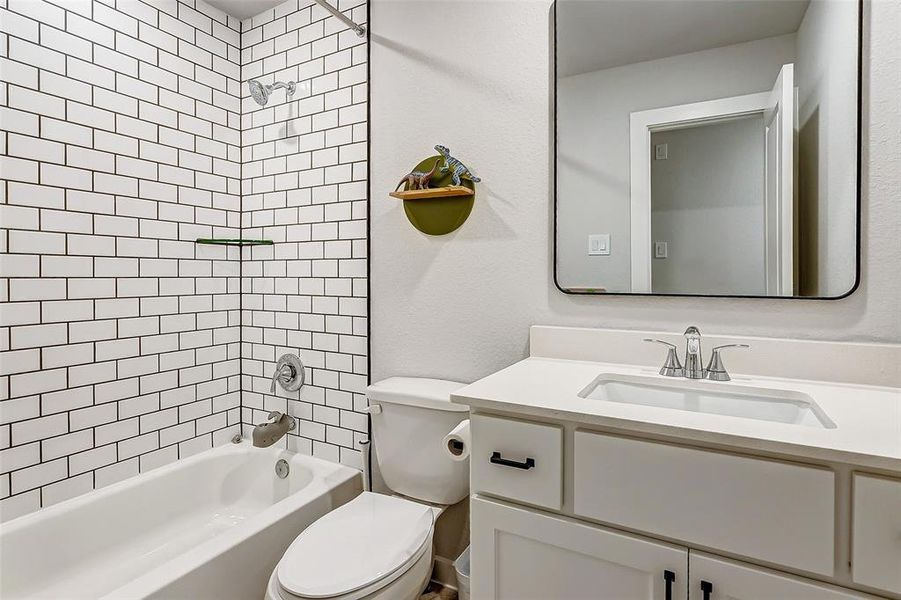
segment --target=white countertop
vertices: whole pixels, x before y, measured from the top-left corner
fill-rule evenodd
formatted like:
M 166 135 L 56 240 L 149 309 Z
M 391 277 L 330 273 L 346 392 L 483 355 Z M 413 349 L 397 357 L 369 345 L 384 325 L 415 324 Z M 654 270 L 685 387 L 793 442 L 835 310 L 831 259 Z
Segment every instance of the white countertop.
M 837 426 L 829 429 L 656 407 L 582 398 L 578 394 L 601 373 L 636 375 L 674 381 L 657 374 L 657 368 L 597 362 L 531 357 L 484 378 L 452 394 L 452 401 L 478 409 L 494 410 L 528 418 L 548 418 L 682 439 L 688 442 L 704 442 L 751 450 L 776 452 L 793 456 L 888 470 L 901 473 L 901 389 L 895 388 L 731 374 L 733 381 L 726 384 L 798 391 L 809 395 Z

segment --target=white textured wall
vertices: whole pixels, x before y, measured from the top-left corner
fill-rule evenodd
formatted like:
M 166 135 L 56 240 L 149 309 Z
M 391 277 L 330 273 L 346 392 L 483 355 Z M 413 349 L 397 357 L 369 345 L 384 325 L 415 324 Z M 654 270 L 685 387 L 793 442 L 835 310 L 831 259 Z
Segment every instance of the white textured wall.
M 864 57 L 872 60 L 865 76 L 863 234 L 863 269 L 860 289 L 847 299 L 835 301 L 563 296 L 553 285 L 550 129 L 550 4 L 546 1 L 444 3 L 417 1 L 372 0 L 371 203 L 372 379 L 399 374 L 425 375 L 471 380 L 514 362 L 527 354 L 528 326 L 535 323 L 609 327 L 680 330 L 694 322 L 702 331 L 821 339 L 901 341 L 901 279 L 898 266 L 901 262 L 901 203 L 897 202 L 901 181 L 901 34 L 901 0 L 879 1 L 869 6 Z M 441 140 L 483 177 L 471 218 L 455 234 L 431 239 L 417 232 L 405 220 L 402 208 L 386 195 L 397 179 Z

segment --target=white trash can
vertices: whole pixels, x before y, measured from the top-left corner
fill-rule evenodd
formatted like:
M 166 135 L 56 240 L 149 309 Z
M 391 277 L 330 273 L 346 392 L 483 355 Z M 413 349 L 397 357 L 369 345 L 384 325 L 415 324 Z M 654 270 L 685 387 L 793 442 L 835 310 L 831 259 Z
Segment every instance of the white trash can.
M 467 547 L 455 561 L 454 565 L 456 573 L 458 586 L 458 596 L 459 600 L 470 600 L 470 547 Z

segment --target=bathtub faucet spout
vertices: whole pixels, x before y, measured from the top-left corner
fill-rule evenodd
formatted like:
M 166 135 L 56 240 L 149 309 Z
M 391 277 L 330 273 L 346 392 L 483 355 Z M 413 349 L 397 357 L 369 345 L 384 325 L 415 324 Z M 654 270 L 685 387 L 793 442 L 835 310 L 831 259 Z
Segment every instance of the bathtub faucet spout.
M 269 413 L 267 422 L 256 425 L 253 430 L 252 435 L 253 443 L 254 447 L 265 448 L 274 444 L 285 435 L 296 428 L 296 420 L 292 417 L 278 411 L 273 411 Z

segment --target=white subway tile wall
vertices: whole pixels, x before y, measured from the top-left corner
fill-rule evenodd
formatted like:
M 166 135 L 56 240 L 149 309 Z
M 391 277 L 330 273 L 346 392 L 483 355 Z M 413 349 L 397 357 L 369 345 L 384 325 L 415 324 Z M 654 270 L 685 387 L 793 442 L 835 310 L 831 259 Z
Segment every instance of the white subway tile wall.
M 367 340 L 367 45 L 361 38 L 311 0 L 291 0 L 243 22 L 241 38 L 242 77 L 269 83 L 297 80 L 297 90 L 289 102 L 284 90 L 274 90 L 265 108 L 256 104 L 245 87 L 242 91 L 242 230 L 244 237 L 274 239 L 275 245 L 245 248 L 242 263 L 242 387 L 242 419 L 246 433 L 275 409 L 296 416 L 299 427 L 284 440 L 289 449 L 357 467 L 361 464 L 357 442 L 367 438 L 365 387 L 368 379 Z M 284 352 L 298 353 L 307 368 L 307 384 L 298 395 L 278 388 L 274 397 L 269 392 L 276 361 Z M 366 0 L 343 0 L 335 5 L 358 23 L 366 23 Z
M 243 23 L 197 0 L 0 0 L 0 377 L 0 519 L 9 519 L 223 443 L 276 408 L 299 417 L 299 428 L 282 445 L 354 466 L 360 464 L 354 443 L 366 436 L 364 389 L 367 375 L 366 254 L 366 44 L 309 0 L 292 0 Z M 279 389 L 278 399 L 268 396 L 269 377 L 280 353 L 298 352 L 308 364 L 308 384 L 297 401 Z M 251 102 L 245 80 L 303 79 L 291 104 L 276 91 L 265 109 Z M 276 246 L 247 248 L 196 245 L 196 237 L 242 237 L 274 238 Z M 348 0 L 339 8 L 365 22 L 365 0 Z

